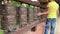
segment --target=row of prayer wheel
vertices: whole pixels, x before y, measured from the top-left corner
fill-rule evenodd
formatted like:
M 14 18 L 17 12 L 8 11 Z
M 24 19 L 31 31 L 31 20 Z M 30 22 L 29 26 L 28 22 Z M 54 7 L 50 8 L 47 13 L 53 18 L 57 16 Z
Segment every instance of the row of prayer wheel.
M 10 4 L 6 4 L 2 6 L 1 19 L 1 27 L 4 31 L 5 30 L 9 32 L 13 32 L 12 31 L 16 30 L 16 24 L 19 24 L 19 27 L 23 27 L 27 25 L 28 24 L 32 24 L 32 22 L 37 21 L 35 20 L 39 20 L 38 19 L 37 13 L 40 11 L 40 7 L 34 7 L 31 5 L 27 8 L 28 7 L 24 6 L 26 4 L 22 4 L 18 7 L 14 6 Z

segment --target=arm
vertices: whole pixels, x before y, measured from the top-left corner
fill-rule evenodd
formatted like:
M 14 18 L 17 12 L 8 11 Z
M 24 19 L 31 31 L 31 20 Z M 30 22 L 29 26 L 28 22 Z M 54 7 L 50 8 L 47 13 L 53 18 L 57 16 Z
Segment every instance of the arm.
M 45 14 L 49 14 L 50 10 L 50 9 L 49 7 L 47 11 L 42 13 L 40 11 L 37 15 L 39 16 Z
M 57 11 L 57 15 L 59 15 L 59 8 Z
M 43 12 L 44 13 L 39 12 L 37 15 L 39 16 L 45 14 L 49 14 L 50 10 L 50 5 L 52 4 L 48 3 L 47 6 L 47 11 Z
M 48 7 L 48 10 L 45 12 L 41 13 L 42 15 L 45 14 L 49 14 L 50 10 Z

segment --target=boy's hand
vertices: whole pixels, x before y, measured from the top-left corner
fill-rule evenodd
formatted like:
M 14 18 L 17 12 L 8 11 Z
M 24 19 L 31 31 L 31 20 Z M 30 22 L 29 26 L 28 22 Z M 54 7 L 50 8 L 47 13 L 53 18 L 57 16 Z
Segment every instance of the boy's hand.
M 37 16 L 41 16 L 42 14 L 40 11 L 37 15 Z

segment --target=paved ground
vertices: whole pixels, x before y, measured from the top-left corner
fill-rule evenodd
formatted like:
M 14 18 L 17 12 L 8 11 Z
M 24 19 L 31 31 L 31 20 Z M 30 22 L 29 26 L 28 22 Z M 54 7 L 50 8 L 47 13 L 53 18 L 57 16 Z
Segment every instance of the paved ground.
M 56 27 L 55 34 L 60 34 L 60 18 L 59 16 L 57 20 Z
M 60 34 L 60 17 L 58 17 L 56 24 L 55 34 Z M 38 33 L 44 31 L 42 29 L 44 28 L 40 28 L 40 31 L 39 29 L 35 32 L 30 32 L 30 31 L 26 34 L 30 33 L 28 34 L 44 34 L 42 33 Z
M 60 34 L 60 17 L 57 18 L 57 19 L 55 31 L 55 34 Z M 50 33 L 50 32 L 49 31 L 49 33 Z

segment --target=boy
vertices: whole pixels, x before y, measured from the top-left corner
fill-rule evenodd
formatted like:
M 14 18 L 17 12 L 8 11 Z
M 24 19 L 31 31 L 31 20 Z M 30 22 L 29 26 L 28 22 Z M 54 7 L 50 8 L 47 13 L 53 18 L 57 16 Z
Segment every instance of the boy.
M 44 14 L 48 14 L 47 17 L 46 26 L 45 30 L 45 34 L 49 34 L 48 33 L 50 27 L 50 34 L 54 34 L 54 32 L 56 24 L 56 18 L 57 18 L 59 5 L 53 0 L 48 0 L 49 2 L 47 6 L 48 7 L 48 11 L 41 13 L 39 12 L 37 15 L 39 16 Z

